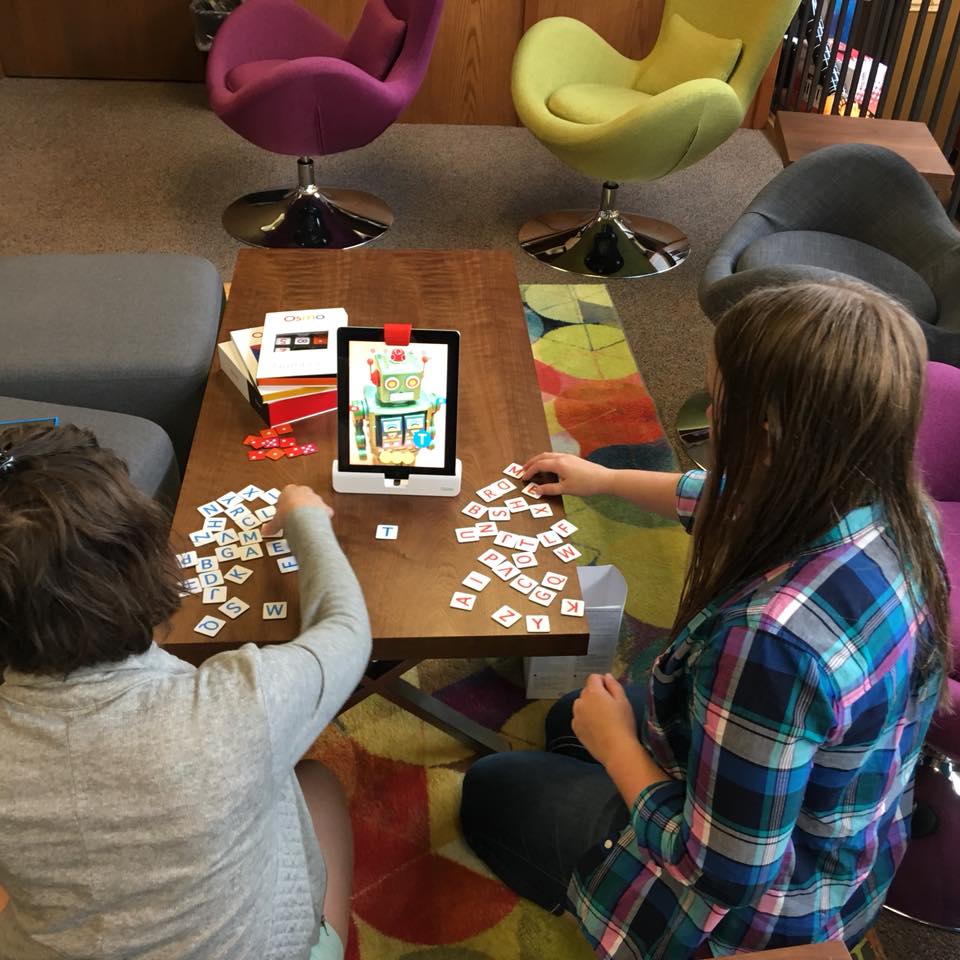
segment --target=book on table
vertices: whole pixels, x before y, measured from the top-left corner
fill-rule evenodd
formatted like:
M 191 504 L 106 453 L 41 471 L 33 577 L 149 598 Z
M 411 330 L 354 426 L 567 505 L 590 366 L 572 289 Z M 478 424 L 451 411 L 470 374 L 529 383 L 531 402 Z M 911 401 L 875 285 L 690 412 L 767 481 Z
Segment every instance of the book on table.
M 259 386 L 296 385 L 332 386 L 336 384 L 337 359 L 336 342 L 338 329 L 347 325 L 347 314 L 343 308 L 321 308 L 308 310 L 271 312 L 265 315 L 259 350 L 255 379 Z

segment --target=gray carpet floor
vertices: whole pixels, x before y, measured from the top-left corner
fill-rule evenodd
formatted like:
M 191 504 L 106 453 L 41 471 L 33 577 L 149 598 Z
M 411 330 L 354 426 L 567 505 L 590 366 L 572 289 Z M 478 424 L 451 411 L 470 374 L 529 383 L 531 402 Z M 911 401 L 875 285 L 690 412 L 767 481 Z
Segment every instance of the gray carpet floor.
M 207 107 L 202 86 L 185 84 L 6 79 L 0 80 L 0 254 L 117 251 L 173 251 L 205 256 L 230 280 L 238 244 L 220 228 L 222 208 L 241 194 L 295 183 L 295 162 L 257 150 L 220 123 Z M 319 181 L 378 193 L 393 207 L 397 223 L 378 245 L 383 248 L 496 248 L 514 251 L 519 281 L 551 283 L 577 280 L 532 261 L 516 249 L 516 230 L 528 217 L 554 209 L 596 206 L 599 187 L 559 163 L 521 127 L 396 125 L 369 147 L 318 161 Z M 654 184 L 623 186 L 619 206 L 678 224 L 689 234 L 693 250 L 685 264 L 665 276 L 609 284 L 635 357 L 672 441 L 674 416 L 688 393 L 701 387 L 712 327 L 697 307 L 696 286 L 706 258 L 749 200 L 782 166 L 763 132 L 742 130 L 702 163 Z M 934 931 L 884 912 L 878 926 L 888 959 L 956 960 L 960 953 L 960 937 Z

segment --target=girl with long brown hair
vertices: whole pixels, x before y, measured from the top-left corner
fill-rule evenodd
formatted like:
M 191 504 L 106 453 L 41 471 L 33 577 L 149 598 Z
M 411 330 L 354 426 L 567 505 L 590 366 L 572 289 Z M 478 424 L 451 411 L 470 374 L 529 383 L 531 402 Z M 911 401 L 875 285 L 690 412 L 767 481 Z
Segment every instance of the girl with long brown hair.
M 908 840 L 914 767 L 948 667 L 948 585 L 932 516 L 913 461 L 923 395 L 927 351 L 919 325 L 896 303 L 858 283 L 800 285 L 756 292 L 734 306 L 717 324 L 707 378 L 712 400 L 713 462 L 709 471 L 676 475 L 606 468 L 570 455 L 544 453 L 527 463 L 525 472 L 554 471 L 559 480 L 541 487 L 545 494 L 621 495 L 652 511 L 679 518 L 692 533 L 692 557 L 671 638 L 644 687 L 623 687 L 611 676 L 590 676 L 583 690 L 558 701 L 546 718 L 546 751 L 495 756 L 476 763 L 466 775 L 461 816 L 469 844 L 509 886 L 548 909 L 571 912 L 600 958 L 687 958 L 699 950 L 721 954 L 837 939 L 857 943 L 876 916 Z

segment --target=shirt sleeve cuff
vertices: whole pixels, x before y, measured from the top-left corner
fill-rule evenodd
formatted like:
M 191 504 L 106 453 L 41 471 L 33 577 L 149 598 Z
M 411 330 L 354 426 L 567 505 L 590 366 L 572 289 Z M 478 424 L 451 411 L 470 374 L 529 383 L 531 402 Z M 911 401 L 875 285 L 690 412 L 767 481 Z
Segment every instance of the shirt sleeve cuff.
M 655 860 L 660 863 L 671 862 L 670 849 L 671 841 L 677 838 L 676 819 L 682 813 L 686 795 L 686 786 L 684 782 L 672 779 L 651 784 L 640 793 L 634 803 L 631 813 L 631 821 L 639 843 L 652 853 Z
M 688 533 L 692 531 L 695 511 L 701 497 L 706 480 L 706 472 L 702 470 L 690 470 L 681 476 L 677 485 L 677 511 L 678 519 Z

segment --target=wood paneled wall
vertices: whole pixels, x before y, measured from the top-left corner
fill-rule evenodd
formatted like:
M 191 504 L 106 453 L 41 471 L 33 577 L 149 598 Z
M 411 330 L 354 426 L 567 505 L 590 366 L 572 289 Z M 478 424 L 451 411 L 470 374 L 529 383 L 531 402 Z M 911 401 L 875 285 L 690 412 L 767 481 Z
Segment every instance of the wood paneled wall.
M 510 74 L 513 54 L 525 30 L 540 19 L 561 15 L 582 19 L 629 57 L 645 57 L 656 41 L 665 0 L 447 0 L 431 64 L 419 94 L 401 119 L 407 122 L 517 124 L 510 91 Z M 7 76 L 60 77 L 196 81 L 203 78 L 204 57 L 194 49 L 192 20 L 186 0 L 113 0 L 0 0 L 0 61 Z M 344 35 L 350 34 L 366 0 L 297 0 Z M 747 117 L 747 125 L 763 126 L 767 119 L 769 93 Z

